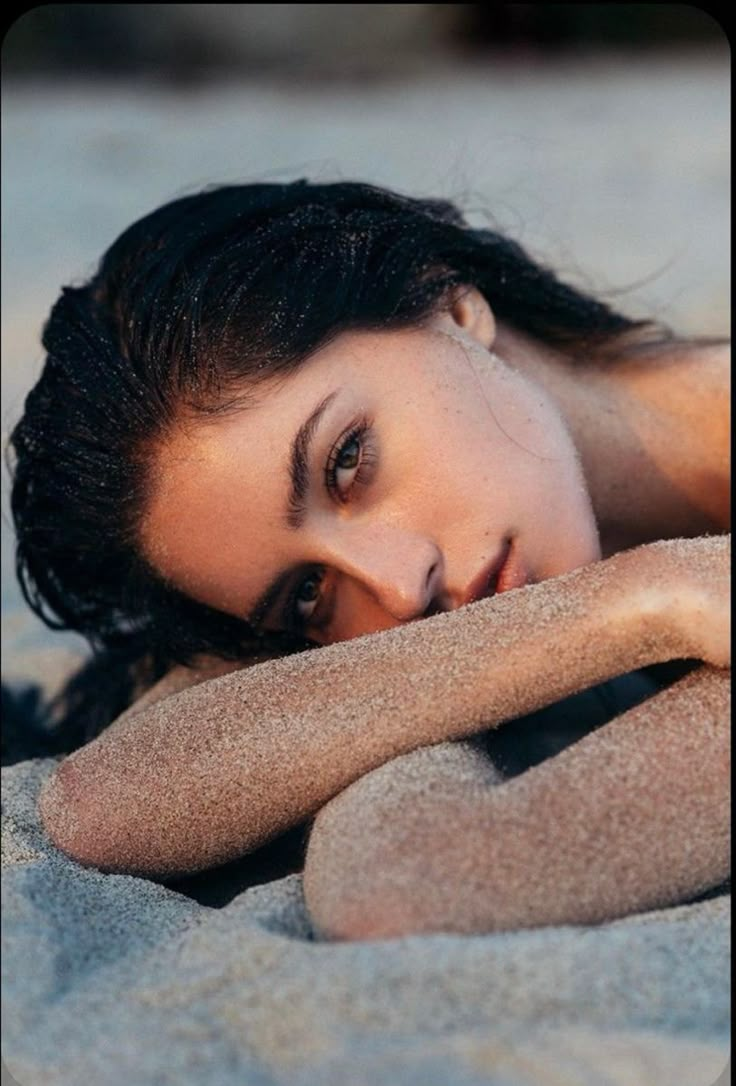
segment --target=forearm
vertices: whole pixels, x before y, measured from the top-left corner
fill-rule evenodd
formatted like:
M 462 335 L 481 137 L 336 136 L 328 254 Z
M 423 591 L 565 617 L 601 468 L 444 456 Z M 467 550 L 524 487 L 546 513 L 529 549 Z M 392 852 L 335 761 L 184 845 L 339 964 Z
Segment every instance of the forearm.
M 618 556 L 565 576 L 383 633 L 262 664 L 209 681 L 126 716 L 63 762 L 42 794 L 42 817 L 53 840 L 77 859 L 107 869 L 164 875 L 201 869 L 244 854 L 320 809 L 332 796 L 375 767 L 408 750 L 470 734 L 555 701 L 616 674 L 677 655 L 677 651 L 651 616 L 630 606 L 620 590 Z
M 479 780 L 474 789 L 458 777 L 435 781 L 435 788 L 390 787 L 390 766 L 379 771 L 385 781 L 359 781 L 320 813 L 315 824 L 304 877 L 307 900 L 318 930 L 332 938 L 374 938 L 428 931 L 482 932 L 561 924 L 595 923 L 679 901 L 723 880 L 730 871 L 730 673 L 703 668 L 544 763 L 494 788 Z

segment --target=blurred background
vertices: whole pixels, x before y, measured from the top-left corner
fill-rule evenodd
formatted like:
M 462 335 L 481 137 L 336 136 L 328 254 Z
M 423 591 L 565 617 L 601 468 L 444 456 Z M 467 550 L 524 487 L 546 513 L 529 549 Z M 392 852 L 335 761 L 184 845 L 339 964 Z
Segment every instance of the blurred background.
M 730 326 L 730 57 L 726 35 L 711 15 L 691 4 L 106 4 L 45 4 L 29 10 L 9 28 L 2 53 L 2 359 L 4 443 L 42 363 L 40 328 L 61 286 L 91 274 L 101 253 L 129 223 L 165 201 L 211 183 L 253 180 L 367 180 L 419 196 L 441 196 L 460 202 L 471 221 L 504 229 L 570 280 L 599 291 L 633 316 L 654 315 L 686 333 L 727 334 Z M 50 645 L 78 651 L 76 638 L 47 633 L 22 605 L 15 583 L 4 473 L 2 596 L 4 674 L 39 678 L 52 688 L 62 658 Z

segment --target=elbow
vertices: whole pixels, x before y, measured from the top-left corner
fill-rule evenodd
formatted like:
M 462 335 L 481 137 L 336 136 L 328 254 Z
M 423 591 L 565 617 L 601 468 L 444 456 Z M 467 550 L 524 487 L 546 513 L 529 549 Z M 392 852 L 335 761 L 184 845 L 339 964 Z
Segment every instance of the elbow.
M 329 805 L 317 817 L 309 841 L 303 876 L 305 901 L 316 938 L 327 941 L 357 941 L 391 939 L 447 929 L 431 907 L 434 895 L 418 874 L 416 863 L 393 854 L 379 836 L 344 833 L 345 827 L 337 813 L 330 810 Z
M 125 781 L 114 775 L 103 776 L 97 763 L 87 764 L 73 754 L 60 763 L 42 787 L 38 801 L 40 819 L 46 835 L 55 847 L 76 863 L 109 874 L 124 874 L 156 880 L 165 880 L 196 872 L 224 861 L 220 854 L 204 855 L 198 837 L 179 837 L 170 831 L 162 832 L 160 810 L 155 820 L 140 783 Z
M 121 871 L 121 867 L 115 864 L 109 846 L 110 835 L 103 830 L 98 818 L 99 809 L 87 776 L 80 770 L 73 757 L 66 757 L 45 782 L 40 792 L 38 804 L 42 826 L 53 845 L 67 856 L 79 864 L 107 871 Z
M 322 919 L 322 925 L 313 921 L 315 937 L 323 941 L 375 941 L 401 938 L 436 930 L 412 927 L 408 917 L 401 912 L 388 913 L 384 910 L 377 912 L 365 907 L 356 912 L 326 914 Z
M 76 768 L 70 758 L 65 758 L 43 784 L 39 797 L 38 805 L 41 822 L 47 836 L 55 847 L 74 860 L 84 863 L 86 833 L 84 823 L 82 794 Z
M 479 765 L 476 753 L 451 745 L 442 745 L 396 758 L 358 779 L 327 803 L 314 818 L 305 860 L 303 889 L 315 936 L 328 940 L 378 940 L 441 932 L 465 933 L 483 930 L 490 919 L 488 905 L 492 865 L 478 863 L 477 851 L 489 855 L 489 833 L 482 803 L 488 781 L 488 768 Z
M 404 889 L 397 893 L 391 893 L 382 883 L 368 889 L 355 884 L 349 871 L 320 872 L 316 875 L 313 867 L 307 863 L 304 874 L 304 886 L 305 898 L 315 937 L 325 941 L 361 941 L 393 939 L 435 930 L 433 926 L 420 922 L 412 908 L 411 896 Z

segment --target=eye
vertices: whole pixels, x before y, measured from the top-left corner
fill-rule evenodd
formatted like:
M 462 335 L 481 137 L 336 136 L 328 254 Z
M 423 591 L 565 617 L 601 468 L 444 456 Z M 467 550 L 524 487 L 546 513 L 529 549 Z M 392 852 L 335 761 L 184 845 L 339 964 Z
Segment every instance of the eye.
M 323 571 L 313 571 L 296 585 L 290 600 L 288 609 L 294 626 L 299 629 L 308 623 L 313 616 L 320 599 L 320 588 L 324 575 Z
M 356 426 L 332 448 L 325 470 L 325 480 L 328 491 L 339 501 L 346 502 L 355 484 L 369 481 L 370 470 L 376 459 L 370 440 L 370 428 L 368 422 L 364 421 Z

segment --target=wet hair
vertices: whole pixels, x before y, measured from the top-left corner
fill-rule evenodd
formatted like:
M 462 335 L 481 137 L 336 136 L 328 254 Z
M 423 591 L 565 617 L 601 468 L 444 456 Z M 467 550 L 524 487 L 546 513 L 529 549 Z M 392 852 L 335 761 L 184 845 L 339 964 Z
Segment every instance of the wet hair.
M 209 415 L 234 408 L 248 387 L 295 370 L 308 356 L 346 330 L 392 330 L 420 325 L 464 286 L 474 286 L 485 296 L 498 320 L 569 353 L 594 353 L 629 340 L 651 337 L 652 323 L 631 321 L 599 300 L 567 285 L 500 232 L 469 226 L 456 206 L 445 200 L 412 198 L 363 182 L 226 185 L 179 198 L 138 220 L 113 243 L 88 283 L 63 288 L 44 328 L 45 365 L 10 439 L 13 515 L 17 540 L 17 572 L 25 600 L 49 627 L 79 631 L 94 650 L 90 662 L 67 686 L 44 726 L 58 751 L 71 750 L 89 740 L 174 663 L 189 663 L 201 652 L 236 660 L 265 645 L 245 621 L 196 603 L 164 581 L 146 561 L 138 542 L 155 446 L 183 411 Z M 270 647 L 285 652 L 306 646 L 272 636 Z

